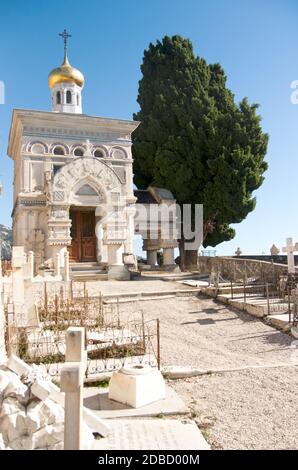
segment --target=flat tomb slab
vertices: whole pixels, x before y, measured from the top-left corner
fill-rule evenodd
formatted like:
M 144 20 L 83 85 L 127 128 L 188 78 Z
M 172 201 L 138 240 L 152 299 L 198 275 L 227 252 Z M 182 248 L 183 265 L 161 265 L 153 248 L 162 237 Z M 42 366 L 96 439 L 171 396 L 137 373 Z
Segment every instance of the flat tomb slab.
M 172 388 L 166 386 L 166 398 L 136 409 L 124 404 L 109 399 L 108 394 L 108 388 L 103 389 L 96 387 L 88 387 L 84 388 L 84 406 L 90 409 L 100 418 L 117 418 L 140 417 L 154 417 L 162 414 L 164 415 L 185 414 L 189 412 L 184 402 Z
M 211 450 L 195 423 L 191 422 L 185 424 L 177 420 L 165 420 L 161 419 L 141 420 L 134 420 L 113 420 L 111 423 L 111 432 L 108 437 L 95 440 L 92 449 L 95 450 Z

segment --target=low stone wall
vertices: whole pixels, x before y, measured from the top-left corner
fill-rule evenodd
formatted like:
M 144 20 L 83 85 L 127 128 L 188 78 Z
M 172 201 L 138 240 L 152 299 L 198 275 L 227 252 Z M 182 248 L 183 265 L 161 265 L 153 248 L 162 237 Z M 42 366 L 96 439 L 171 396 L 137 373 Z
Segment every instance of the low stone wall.
M 281 264 L 270 262 L 229 257 L 208 257 L 202 256 L 198 258 L 198 269 L 200 273 L 207 273 L 213 275 L 219 274 L 222 278 L 228 281 L 232 280 L 234 281 L 246 279 L 252 277 L 257 278 L 265 282 L 274 282 L 282 275 L 287 275 L 287 266 Z
M 272 262 L 273 261 L 274 263 L 287 265 L 287 256 L 286 254 L 284 255 L 247 255 L 233 256 L 233 258 L 244 259 L 262 261 Z M 294 255 L 294 262 L 297 267 L 298 265 L 298 255 Z

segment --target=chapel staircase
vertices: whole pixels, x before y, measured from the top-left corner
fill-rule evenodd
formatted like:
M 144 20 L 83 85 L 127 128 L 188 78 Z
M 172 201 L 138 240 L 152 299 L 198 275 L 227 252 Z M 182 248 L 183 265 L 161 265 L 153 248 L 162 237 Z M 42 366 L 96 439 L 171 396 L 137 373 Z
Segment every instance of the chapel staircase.
M 83 262 L 79 263 L 70 263 L 70 276 L 73 281 L 88 281 L 107 280 L 108 276 L 107 271 L 105 267 L 99 265 L 95 262 Z

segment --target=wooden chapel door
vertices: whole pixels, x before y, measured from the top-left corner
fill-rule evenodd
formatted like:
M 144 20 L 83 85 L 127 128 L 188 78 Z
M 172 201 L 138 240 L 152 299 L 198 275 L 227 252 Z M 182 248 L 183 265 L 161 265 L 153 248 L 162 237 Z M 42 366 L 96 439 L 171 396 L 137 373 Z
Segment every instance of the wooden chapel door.
M 71 262 L 92 262 L 96 261 L 96 250 L 95 221 L 95 211 L 78 211 L 72 210 L 70 213 L 70 218 L 72 222 L 71 233 L 72 242 L 69 250 Z

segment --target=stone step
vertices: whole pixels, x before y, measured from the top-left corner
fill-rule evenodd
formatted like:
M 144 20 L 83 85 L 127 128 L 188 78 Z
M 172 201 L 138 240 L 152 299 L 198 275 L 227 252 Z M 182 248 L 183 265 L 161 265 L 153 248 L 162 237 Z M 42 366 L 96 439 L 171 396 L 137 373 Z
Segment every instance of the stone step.
M 87 268 L 83 269 L 81 269 L 71 270 L 71 271 L 73 275 L 80 274 L 96 273 L 95 274 L 105 273 L 107 272 L 106 269 L 102 268 L 102 267 L 97 265 L 97 266 Z
M 71 271 L 86 271 L 84 270 L 90 271 L 96 269 L 102 269 L 102 268 L 98 263 L 94 262 L 95 263 L 76 263 L 70 264 L 70 267 Z
M 80 273 L 72 274 L 71 278 L 73 279 L 71 280 L 82 282 L 87 281 L 91 281 L 108 280 L 108 274 L 105 272 L 101 272 L 103 273 Z

